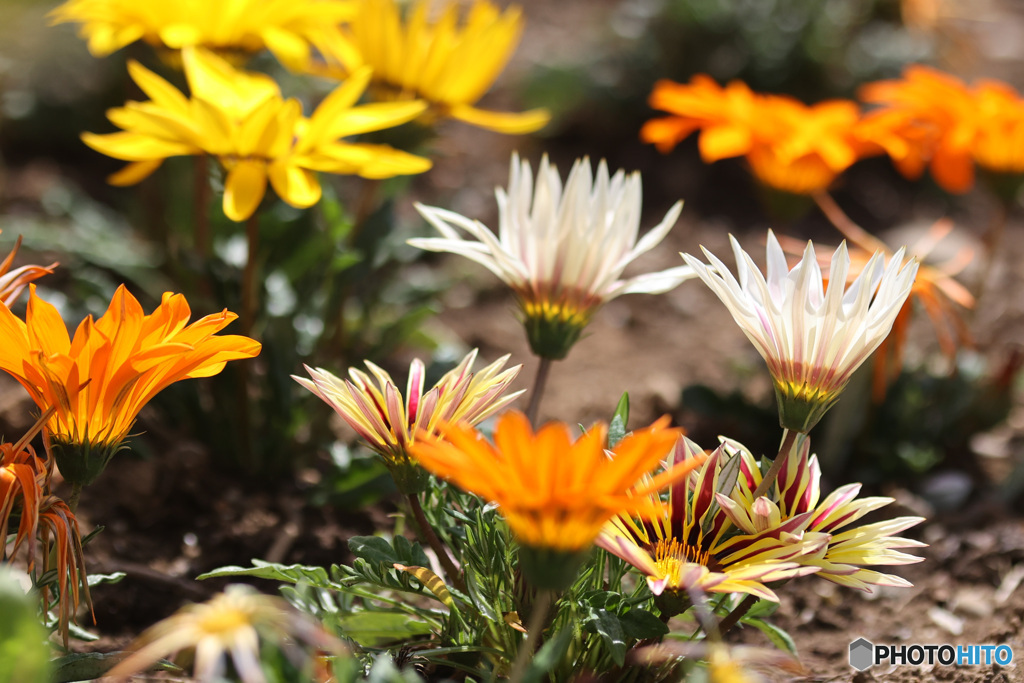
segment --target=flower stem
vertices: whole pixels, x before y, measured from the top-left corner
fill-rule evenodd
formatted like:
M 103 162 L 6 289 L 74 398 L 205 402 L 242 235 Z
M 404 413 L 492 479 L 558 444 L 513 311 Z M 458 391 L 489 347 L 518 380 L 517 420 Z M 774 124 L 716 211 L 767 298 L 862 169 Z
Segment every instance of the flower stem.
M 520 648 L 515 659 L 509 678 L 510 683 L 519 683 L 525 674 L 526 668 L 533 655 L 538 642 L 554 598 L 554 591 L 548 590 L 543 590 L 538 593 L 537 600 L 534 604 L 527 629 L 527 638 Z
M 194 246 L 198 254 L 204 261 L 208 261 L 211 251 L 211 245 L 209 219 L 210 189 L 209 182 L 209 157 L 203 154 L 194 157 L 194 175 L 193 198 Z
M 256 298 L 256 285 L 259 239 L 259 214 L 254 212 L 246 222 L 247 250 L 247 260 L 243 272 L 241 299 L 241 334 L 250 337 L 255 318 Z
M 421 538 L 432 548 L 449 579 L 459 592 L 465 592 L 465 587 L 458 569 L 441 541 L 426 518 L 425 514 L 416 494 L 407 494 L 407 499 L 414 515 Z
M 552 362 L 550 358 L 540 357 L 540 362 L 538 366 L 530 396 L 530 399 L 526 414 L 529 421 L 535 428 L 536 426 L 540 404 L 546 385 Z
M 777 456 L 766 474 L 754 492 L 752 498 L 755 502 L 760 497 L 766 494 L 771 487 L 775 482 L 782 467 L 796 443 L 798 437 L 801 433 L 785 428 L 782 443 Z
M 884 244 L 853 221 L 839 206 L 827 191 L 823 191 L 812 194 L 815 202 L 826 217 L 842 234 L 855 243 L 866 248 L 870 246 L 874 251 L 880 249 L 888 251 Z
M 72 487 L 72 491 L 68 501 L 68 506 L 72 514 L 76 514 L 79 503 L 80 497 L 83 487 L 81 483 L 75 482 Z
M 726 633 L 742 619 L 758 600 L 756 596 L 748 594 L 740 604 L 734 609 L 719 623 L 718 628 L 720 635 L 724 635 Z

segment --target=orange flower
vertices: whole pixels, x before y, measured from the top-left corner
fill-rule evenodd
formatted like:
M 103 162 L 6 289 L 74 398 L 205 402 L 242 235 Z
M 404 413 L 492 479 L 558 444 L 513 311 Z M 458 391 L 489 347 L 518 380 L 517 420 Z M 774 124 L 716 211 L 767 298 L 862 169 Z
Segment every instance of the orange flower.
M 412 453 L 428 470 L 485 499 L 497 503 L 516 536 L 526 545 L 575 552 L 589 547 L 607 520 L 619 512 L 634 511 L 650 514 L 655 511 L 645 494 L 662 488 L 700 463 L 660 474 L 645 485 L 637 485 L 671 450 L 681 430 L 669 427 L 665 416 L 647 428 L 635 431 L 617 444 L 609 458 L 607 447 L 607 426 L 599 422 L 573 443 L 569 425 L 552 421 L 534 432 L 524 414 L 512 410 L 499 417 L 492 444 L 471 428 L 456 424 L 445 424 L 440 431 L 445 440 L 437 437 L 422 438 L 411 446 Z
M 926 164 L 938 184 L 949 192 L 960 193 L 968 191 L 974 185 L 974 163 L 997 173 L 1022 173 L 1024 168 L 1024 101 L 1014 89 L 998 81 L 980 81 L 971 89 L 961 80 L 937 70 L 913 64 L 905 70 L 903 78 L 870 83 L 862 88 L 860 96 L 863 101 L 884 105 L 865 119 L 866 134 L 885 149 L 901 172 L 910 179 L 919 176 Z
M 43 604 L 49 608 L 50 586 L 56 586 L 58 598 L 58 625 L 66 647 L 68 640 L 68 624 L 79 604 L 81 592 L 91 606 L 79 527 L 77 520 L 64 501 L 48 493 L 53 461 L 40 459 L 28 443 L 42 425 L 38 424 L 16 444 L 0 443 L 0 531 L 6 536 L 11 518 L 16 516 L 19 520 L 13 549 L 8 557 L 13 557 L 24 544 L 29 572 L 35 567 L 37 537 L 41 537 L 43 542 L 43 564 L 41 576 L 55 569 L 54 579 L 43 585 Z
M 670 112 L 673 116 L 651 120 L 641 130 L 641 141 L 655 143 L 660 151 L 667 152 L 694 131 L 701 130 L 699 145 L 703 160 L 708 163 L 728 157 L 745 156 L 758 180 L 771 187 L 796 194 L 809 194 L 826 189 L 834 179 L 860 157 L 880 152 L 880 148 L 859 135 L 859 110 L 854 102 L 842 100 L 829 101 L 809 106 L 789 97 L 753 93 L 743 82 L 735 81 L 723 89 L 707 76 L 697 75 L 688 86 L 665 80 L 657 82 L 650 98 L 651 107 Z
M 11 270 L 11 266 L 23 239 L 19 235 L 14 246 L 9 254 L 0 264 L 0 301 L 8 306 L 12 305 L 26 285 L 46 274 L 50 274 L 58 264 L 54 263 L 48 266 L 27 265 Z
M 447 423 L 440 426 L 440 436 L 419 437 L 410 450 L 426 469 L 497 505 L 520 543 L 519 566 L 527 580 L 539 589 L 561 590 L 571 584 L 582 561 L 606 522 L 618 513 L 633 514 L 649 518 L 662 511 L 659 499 L 649 495 L 675 482 L 704 461 L 703 456 L 651 477 L 647 476 L 671 450 L 681 430 L 668 427 L 668 416 L 623 438 L 613 449 L 607 450 L 608 426 L 599 422 L 573 443 L 569 425 L 557 422 L 549 423 L 535 433 L 523 413 L 510 411 L 498 418 L 493 444 L 468 426 Z
M 166 386 L 183 379 L 219 374 L 228 360 L 255 357 L 261 345 L 248 337 L 215 335 L 238 316 L 225 310 L 187 325 L 191 313 L 184 296 L 165 293 L 159 307 L 150 315 L 144 315 L 139 302 L 122 286 L 117 289 L 106 313 L 95 322 L 90 315 L 79 325 L 72 340 L 56 308 L 38 298 L 33 285 L 24 323 L 5 306 L 0 306 L 0 368 L 19 380 L 42 410 L 56 408 L 47 424 L 61 472 L 72 483 L 87 485 L 100 473 L 121 445 L 141 408 Z

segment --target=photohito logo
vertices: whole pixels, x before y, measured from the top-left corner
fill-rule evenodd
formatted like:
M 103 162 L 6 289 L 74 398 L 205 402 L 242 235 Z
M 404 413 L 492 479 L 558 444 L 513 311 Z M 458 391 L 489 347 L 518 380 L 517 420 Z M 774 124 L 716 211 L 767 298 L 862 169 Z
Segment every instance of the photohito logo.
M 862 637 L 851 642 L 849 648 L 849 665 L 859 671 L 864 671 L 872 666 L 887 662 L 892 665 L 909 665 L 976 666 L 997 664 L 1004 667 L 1013 661 L 1013 649 L 1007 645 L 962 645 L 938 644 L 876 645 Z

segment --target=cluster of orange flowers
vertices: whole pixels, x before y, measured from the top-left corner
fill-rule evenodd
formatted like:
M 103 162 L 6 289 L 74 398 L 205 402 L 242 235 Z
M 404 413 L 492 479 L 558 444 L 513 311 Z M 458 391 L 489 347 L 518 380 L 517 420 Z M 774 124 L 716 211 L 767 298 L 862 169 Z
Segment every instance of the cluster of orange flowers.
M 970 87 L 960 80 L 929 67 L 909 66 L 902 79 L 872 83 L 862 87 L 859 98 L 878 107 L 864 114 L 856 102 L 838 99 L 808 106 L 788 96 L 756 93 L 739 80 L 722 87 L 707 76 L 697 75 L 687 85 L 665 80 L 657 82 L 649 100 L 652 107 L 671 115 L 646 122 L 640 138 L 666 153 L 694 131 L 700 131 L 699 147 L 703 160 L 709 163 L 723 158 L 744 156 L 758 180 L 771 187 L 796 194 L 814 194 L 826 190 L 838 176 L 859 159 L 887 152 L 903 175 L 916 179 L 927 165 L 937 183 L 949 192 L 967 192 L 974 184 L 974 164 L 996 173 L 1024 173 L 1024 101 L 1014 89 L 1000 82 L 985 80 Z

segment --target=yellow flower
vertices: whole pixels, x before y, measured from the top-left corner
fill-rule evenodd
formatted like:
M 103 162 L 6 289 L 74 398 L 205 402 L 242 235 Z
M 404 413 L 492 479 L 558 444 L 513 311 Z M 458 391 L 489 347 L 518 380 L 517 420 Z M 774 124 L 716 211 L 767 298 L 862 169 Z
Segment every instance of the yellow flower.
M 511 411 L 499 417 L 492 444 L 468 426 L 447 423 L 440 427 L 441 437 L 426 437 L 418 440 L 409 450 L 426 469 L 489 501 L 496 502 L 507 523 L 527 552 L 520 554 L 520 566 L 534 584 L 542 588 L 557 588 L 572 581 L 581 554 L 588 550 L 606 522 L 614 515 L 627 512 L 649 517 L 661 508 L 648 494 L 670 484 L 702 461 L 698 459 L 645 481 L 640 481 L 669 453 L 681 430 L 669 427 L 665 416 L 650 426 L 633 432 L 607 451 L 607 426 L 599 422 L 573 443 L 569 425 L 557 422 L 549 423 L 535 433 L 523 413 Z
M 488 90 L 504 68 L 519 41 L 523 25 L 520 7 L 511 6 L 503 11 L 486 0 L 475 0 L 460 23 L 459 3 L 447 0 L 436 19 L 431 21 L 430 0 L 417 0 L 404 18 L 396 0 L 360 0 L 355 17 L 347 24 L 347 32 L 358 55 L 346 56 L 347 43 L 340 41 L 327 46 L 326 55 L 330 61 L 340 63 L 342 67 L 327 66 L 319 70 L 324 75 L 340 77 L 362 65 L 372 66 L 375 91 L 384 99 L 425 99 L 432 105 L 432 114 L 440 117 L 449 116 L 467 123 L 503 133 L 518 134 L 535 131 L 548 123 L 549 115 L 545 109 L 516 113 L 485 111 L 473 106 Z
M 217 157 L 227 172 L 223 205 L 226 216 L 240 222 L 251 216 L 264 196 L 268 180 L 280 198 L 299 209 L 314 205 L 322 195 L 317 171 L 380 178 L 423 172 L 431 166 L 430 161 L 386 146 L 343 142 L 341 138 L 397 125 L 418 116 L 426 106 L 420 102 L 386 103 L 354 106 L 369 82 L 370 72 L 361 69 L 324 99 L 308 119 L 302 116 L 301 106 L 295 98 L 283 99 L 276 83 L 266 75 L 239 71 L 209 51 L 185 49 L 182 54 L 191 93 L 190 99 L 157 75 L 132 61 L 128 66 L 133 79 L 151 99 L 145 102 L 132 102 L 108 112 L 108 117 L 123 131 L 105 135 L 86 133 L 81 137 L 89 146 L 111 157 L 132 162 L 109 180 L 115 185 L 129 185 L 143 180 L 171 156 L 207 154 Z
M 367 360 L 366 365 L 377 382 L 377 387 L 367 374 L 355 369 L 349 369 L 350 380 L 344 380 L 323 369 L 305 367 L 312 379 L 292 377 L 327 403 L 384 459 L 402 493 L 416 492 L 426 486 L 425 473 L 410 459 L 409 448 L 417 438 L 437 434 L 441 422 L 461 422 L 474 426 L 501 410 L 521 395 L 523 390 L 502 396 L 521 369 L 520 365 L 501 371 L 509 356 L 504 356 L 476 373 L 470 371 L 477 355 L 475 348 L 455 368 L 444 375 L 433 388 L 424 393 L 425 365 L 417 358 L 411 363 L 405 399 L 387 372 Z
M 98 476 L 122 443 L 142 407 L 164 388 L 179 380 L 216 375 L 231 360 L 254 357 L 260 352 L 260 344 L 246 337 L 215 335 L 238 316 L 225 310 L 188 324 L 191 313 L 183 295 L 166 293 L 154 314 L 144 315 L 139 302 L 122 286 L 117 290 L 105 314 L 97 320 L 87 316 L 71 338 L 56 308 L 38 298 L 32 285 L 25 321 L 20 320 L 5 306 L 0 304 L 0 367 L 21 383 L 42 410 L 56 409 L 47 425 L 61 472 L 72 483 L 86 485 Z
M 179 50 L 190 47 L 205 47 L 226 54 L 256 52 L 267 47 L 283 64 L 296 71 L 309 66 L 312 48 L 330 44 L 337 51 L 345 39 L 339 28 L 340 23 L 351 18 L 354 12 L 354 3 L 347 0 L 183 0 L 161 1 L 119 0 L 69 0 L 51 12 L 52 23 L 81 23 L 80 35 L 87 40 L 90 52 L 97 57 L 105 56 L 140 39 L 154 46 Z
M 12 305 L 26 285 L 46 274 L 50 274 L 58 264 L 54 263 L 48 266 L 27 265 L 11 270 L 11 266 L 23 239 L 19 236 L 9 255 L 0 264 L 0 301 L 8 306 Z
M 186 606 L 173 615 L 152 626 L 133 643 L 130 654 L 106 675 L 116 680 L 143 671 L 161 659 L 185 649 L 194 649 L 193 675 L 197 681 L 210 682 L 223 680 L 225 654 L 229 656 L 240 679 L 245 683 L 264 682 L 267 674 L 261 662 L 261 639 L 286 649 L 291 658 L 296 654 L 295 641 L 299 640 L 318 649 L 340 654 L 344 652 L 344 646 L 310 618 L 296 611 L 281 598 L 258 593 L 249 586 L 232 585 L 205 603 Z M 308 658 L 302 674 L 305 680 L 313 680 L 317 664 Z

